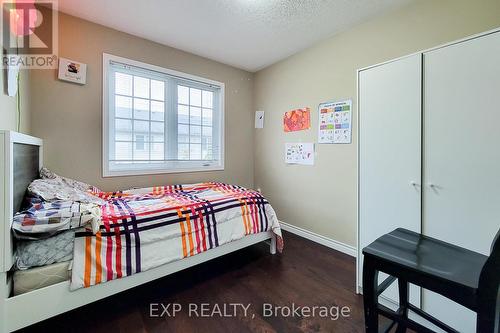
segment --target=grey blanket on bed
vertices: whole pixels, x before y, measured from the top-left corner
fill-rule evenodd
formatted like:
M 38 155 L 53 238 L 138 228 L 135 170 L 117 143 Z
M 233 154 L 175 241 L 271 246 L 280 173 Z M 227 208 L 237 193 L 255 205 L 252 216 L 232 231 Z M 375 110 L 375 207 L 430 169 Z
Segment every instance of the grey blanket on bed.
M 69 230 L 46 239 L 29 241 L 21 241 L 17 242 L 15 269 L 22 270 L 34 267 L 47 265 L 72 260 L 73 256 L 74 241 L 75 235 L 75 230 Z

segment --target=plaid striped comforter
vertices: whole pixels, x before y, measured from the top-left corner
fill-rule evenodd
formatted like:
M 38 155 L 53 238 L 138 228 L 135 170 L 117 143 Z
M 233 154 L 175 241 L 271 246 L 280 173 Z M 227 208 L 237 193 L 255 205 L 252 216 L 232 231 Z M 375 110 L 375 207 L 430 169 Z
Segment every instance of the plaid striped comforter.
M 200 183 L 200 184 L 168 186 L 137 189 L 120 192 L 100 192 L 95 194 L 108 202 L 101 208 L 101 224 L 99 233 L 84 232 L 76 233 L 71 284 L 71 290 L 87 287 L 147 270 L 164 264 L 200 253 L 248 235 L 271 230 L 277 235 L 278 250 L 282 251 L 283 245 L 280 228 L 275 212 L 266 199 L 258 192 L 238 186 L 216 183 Z

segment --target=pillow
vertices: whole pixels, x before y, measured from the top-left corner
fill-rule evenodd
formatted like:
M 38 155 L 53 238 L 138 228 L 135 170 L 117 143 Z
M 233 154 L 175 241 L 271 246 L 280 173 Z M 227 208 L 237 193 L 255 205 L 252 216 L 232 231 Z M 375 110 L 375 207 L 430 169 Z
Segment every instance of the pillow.
M 90 185 L 78 181 L 63 177 L 57 175 L 46 168 L 42 168 L 40 172 L 41 179 L 34 180 L 28 187 L 28 191 L 33 194 L 42 198 L 46 201 L 60 200 L 69 201 L 77 201 L 83 203 L 90 203 L 98 205 L 104 205 L 106 201 L 90 193 L 100 192 L 99 190 Z
M 88 227 L 93 233 L 97 233 L 99 229 L 101 220 L 101 209 L 98 205 L 69 201 L 56 200 L 48 202 L 44 202 L 42 198 L 35 196 L 28 197 L 29 207 L 21 212 L 15 214 L 13 220 L 12 229 L 15 237 L 19 239 L 37 239 L 49 237 L 63 230 L 76 229 L 74 228 Z
M 20 270 L 28 269 L 32 267 L 43 266 L 72 260 L 74 244 L 75 233 L 74 229 L 69 231 L 62 232 L 47 239 L 31 241 L 18 241 L 16 251 L 15 269 Z

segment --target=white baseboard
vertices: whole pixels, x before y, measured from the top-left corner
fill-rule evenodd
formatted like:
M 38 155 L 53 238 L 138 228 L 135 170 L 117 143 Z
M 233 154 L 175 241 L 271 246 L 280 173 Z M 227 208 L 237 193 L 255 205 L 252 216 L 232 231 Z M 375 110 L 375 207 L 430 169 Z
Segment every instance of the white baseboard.
M 358 256 L 357 255 L 357 251 L 355 247 L 326 237 L 304 229 L 284 222 L 280 221 L 280 224 L 283 230 L 287 231 L 307 239 L 325 246 L 354 257 Z

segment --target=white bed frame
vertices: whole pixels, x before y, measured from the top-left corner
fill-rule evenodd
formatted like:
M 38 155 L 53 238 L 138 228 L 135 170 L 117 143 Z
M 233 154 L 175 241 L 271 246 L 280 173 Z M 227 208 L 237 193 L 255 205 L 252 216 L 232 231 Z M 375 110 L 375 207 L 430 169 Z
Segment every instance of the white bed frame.
M 43 142 L 41 139 L 11 131 L 0 131 L 0 190 L 3 190 L 0 202 L 0 320 L 0 333 L 14 331 L 65 312 L 148 282 L 216 258 L 263 241 L 270 240 L 270 254 L 276 254 L 276 239 L 272 232 L 254 234 L 196 255 L 127 277 L 110 281 L 102 284 L 69 292 L 69 281 L 59 283 L 16 296 L 10 297 L 12 288 L 12 280 L 8 273 L 13 263 L 13 244 L 11 234 L 11 226 L 14 213 L 13 195 L 14 173 L 13 150 L 14 144 L 25 144 L 39 147 L 39 169 L 42 165 Z

